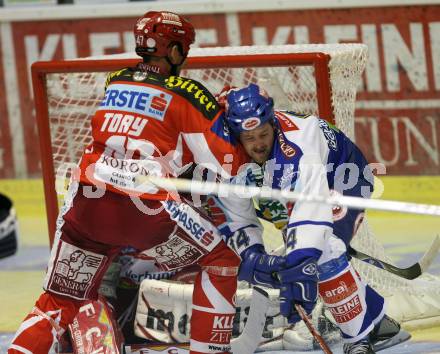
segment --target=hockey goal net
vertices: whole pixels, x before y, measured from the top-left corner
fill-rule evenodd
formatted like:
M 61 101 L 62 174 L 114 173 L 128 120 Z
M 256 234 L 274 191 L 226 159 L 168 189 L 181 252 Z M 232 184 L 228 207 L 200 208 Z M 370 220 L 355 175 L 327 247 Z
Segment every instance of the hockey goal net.
M 198 80 L 203 83 L 214 93 L 220 92 L 225 84 L 240 86 L 257 83 L 265 88 L 275 99 L 277 108 L 318 115 L 334 123 L 350 137 L 354 138 L 354 114 L 356 93 L 367 59 L 367 47 L 361 44 L 341 44 L 323 45 L 305 45 L 230 47 L 191 50 L 186 68 L 180 75 Z M 41 147 L 46 203 L 51 240 L 54 233 L 58 208 L 65 190 L 64 185 L 68 170 L 78 162 L 84 146 L 91 142 L 90 121 L 102 97 L 105 79 L 108 72 L 132 65 L 139 61 L 131 54 L 79 60 L 35 63 L 32 68 L 34 92 Z M 388 307 L 389 314 L 399 320 L 409 323 L 437 323 L 440 313 L 439 297 L 440 284 L 436 279 L 430 278 L 408 281 L 356 260 L 355 266 L 369 283 L 390 300 Z M 366 253 L 389 262 L 382 245 L 373 235 L 365 221 L 355 238 L 355 247 Z M 282 242 L 282 238 L 274 232 L 266 232 L 265 241 L 268 249 L 273 249 Z

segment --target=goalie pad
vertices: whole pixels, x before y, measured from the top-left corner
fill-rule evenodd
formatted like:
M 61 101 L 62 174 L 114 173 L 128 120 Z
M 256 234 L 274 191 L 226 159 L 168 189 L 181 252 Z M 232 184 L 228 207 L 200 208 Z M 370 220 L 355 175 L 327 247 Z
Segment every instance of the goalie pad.
M 144 280 L 141 284 L 135 319 L 135 334 L 139 337 L 152 341 L 172 344 L 189 342 L 192 291 L 194 285 L 168 281 Z M 288 325 L 286 319 L 279 313 L 279 291 L 275 289 L 264 289 L 269 294 L 270 304 L 267 314 L 265 327 L 262 336 L 259 340 L 260 344 L 258 351 L 279 350 L 287 349 L 294 350 L 309 350 L 316 347 L 313 338 L 302 322 L 298 323 L 293 329 L 286 330 Z M 252 289 L 244 282 L 240 282 L 236 298 L 236 312 L 233 323 L 233 339 L 241 334 L 245 326 L 248 317 L 252 294 Z M 321 329 L 321 334 L 331 343 L 341 341 L 339 330 L 324 316 L 322 306 L 317 306 L 313 314 L 316 328 Z

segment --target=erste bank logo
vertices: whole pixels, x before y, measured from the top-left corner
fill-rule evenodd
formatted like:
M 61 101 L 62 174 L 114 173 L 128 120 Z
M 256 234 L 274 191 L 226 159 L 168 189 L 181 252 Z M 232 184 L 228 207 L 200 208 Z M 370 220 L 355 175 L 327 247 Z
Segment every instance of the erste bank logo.
M 107 89 L 105 96 L 100 106 L 99 110 L 114 110 L 128 112 L 147 117 L 163 121 L 166 112 L 172 99 L 172 96 L 163 91 L 150 87 L 127 84 L 110 84 Z

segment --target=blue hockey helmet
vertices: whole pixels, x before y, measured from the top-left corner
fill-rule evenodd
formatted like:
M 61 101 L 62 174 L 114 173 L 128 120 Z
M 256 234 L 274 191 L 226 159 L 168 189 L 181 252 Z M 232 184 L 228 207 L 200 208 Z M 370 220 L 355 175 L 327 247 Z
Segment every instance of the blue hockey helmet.
M 227 98 L 226 111 L 226 120 L 233 133 L 237 135 L 244 131 L 252 130 L 274 119 L 273 99 L 267 95 L 267 93 L 256 84 L 250 84 L 250 85 L 242 89 L 230 91 Z

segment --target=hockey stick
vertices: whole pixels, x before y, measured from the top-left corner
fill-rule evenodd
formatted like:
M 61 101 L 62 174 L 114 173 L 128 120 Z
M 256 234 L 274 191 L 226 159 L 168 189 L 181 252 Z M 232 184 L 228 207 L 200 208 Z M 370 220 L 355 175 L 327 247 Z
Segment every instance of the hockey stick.
M 310 333 L 314 338 L 317 342 L 325 354 L 333 354 L 331 350 L 328 345 L 322 337 L 317 331 L 311 322 L 307 314 L 303 308 L 300 304 L 294 303 L 294 306 L 300 317 L 308 329 Z
M 301 201 L 311 203 L 322 203 L 330 205 L 339 205 L 361 210 L 365 209 L 369 209 L 389 211 L 395 211 L 405 213 L 440 216 L 440 205 L 434 205 L 377 199 L 371 199 L 339 195 L 328 196 L 312 194 L 305 194 L 287 190 L 272 189 L 268 187 L 257 187 L 234 184 L 209 182 L 205 182 L 180 178 L 174 178 L 147 176 L 137 177 L 136 182 L 138 187 L 144 183 L 151 183 L 172 193 L 176 191 L 207 195 L 211 194 L 219 196 L 225 196 L 229 195 L 234 197 L 251 198 L 255 197 L 291 201 Z
M 440 249 L 440 237 L 437 235 L 426 252 L 419 261 L 406 268 L 400 268 L 357 250 L 349 245 L 347 250 L 349 255 L 369 264 L 385 270 L 400 277 L 410 280 L 412 280 L 418 277 L 428 269 L 436 257 Z M 273 221 L 264 215 L 260 210 L 256 210 L 258 217 L 269 222 Z M 272 252 L 276 254 L 281 254 L 285 246 L 282 246 Z
M 440 249 L 440 237 L 436 236 L 431 245 L 419 261 L 410 266 L 406 268 L 400 268 L 398 267 L 378 259 L 361 252 L 355 249 L 350 246 L 348 248 L 348 254 L 369 264 L 385 270 L 400 277 L 410 280 L 412 280 L 418 277 L 427 270 L 434 260 L 438 253 Z
M 440 249 L 440 237 L 436 236 L 431 245 L 425 253 L 419 260 L 419 261 L 406 268 L 401 268 L 393 265 L 357 250 L 350 246 L 348 248 L 348 254 L 353 257 L 371 265 L 389 272 L 405 279 L 411 280 L 415 279 L 425 272 L 430 266 L 436 257 Z M 285 246 L 281 246 L 270 253 L 278 255 L 282 253 Z
M 300 304 L 294 304 L 295 308 L 301 318 L 305 324 L 312 335 L 318 343 L 325 354 L 332 354 L 331 350 L 325 341 L 316 330 L 313 325 L 310 321 L 306 313 Z
M 378 210 L 395 211 L 406 213 L 410 213 L 440 216 L 440 205 L 432 205 L 400 202 L 396 201 L 369 199 L 339 195 L 328 197 L 317 195 L 308 195 L 286 190 L 271 189 L 267 187 L 252 187 L 221 183 L 205 182 L 175 178 L 169 178 L 153 177 L 149 176 L 142 181 L 152 183 L 164 189 L 173 191 L 177 190 L 185 192 L 194 192 L 200 194 L 204 194 L 227 195 L 229 192 L 236 196 L 243 196 L 247 198 L 255 197 L 277 199 L 323 203 L 331 205 L 344 205 L 356 209 L 362 209 L 369 208 Z M 419 262 L 407 268 L 400 268 L 374 258 L 367 255 L 350 247 L 349 254 L 354 257 L 404 278 L 409 279 L 415 279 L 420 275 L 429 267 L 439 250 L 440 242 L 436 238 L 428 251 Z
M 241 335 L 231 340 L 232 354 L 253 354 L 259 345 L 266 321 L 266 314 L 269 307 L 269 296 L 265 290 L 255 286 L 253 289 L 249 313 L 244 329 Z

